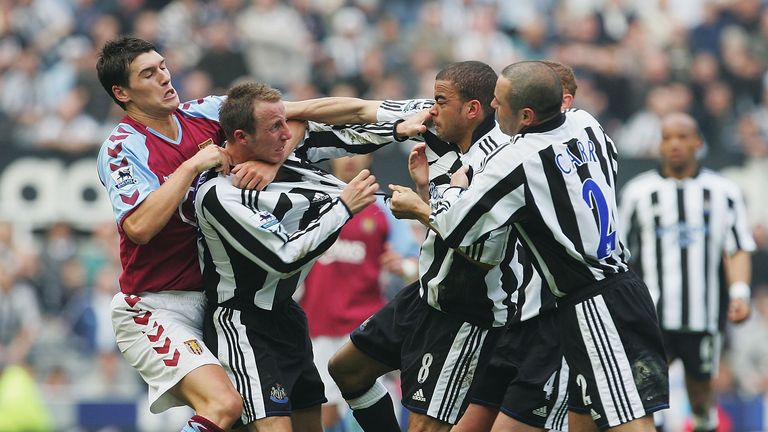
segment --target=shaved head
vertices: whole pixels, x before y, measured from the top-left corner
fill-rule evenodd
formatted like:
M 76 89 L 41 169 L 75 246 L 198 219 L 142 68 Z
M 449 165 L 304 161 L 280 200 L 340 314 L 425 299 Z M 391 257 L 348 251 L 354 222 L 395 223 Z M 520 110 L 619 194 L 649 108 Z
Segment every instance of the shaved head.
M 560 113 L 563 96 L 563 86 L 559 76 L 548 64 L 538 61 L 525 61 L 509 65 L 502 71 L 502 75 L 510 84 L 506 98 L 511 109 L 516 110 L 529 107 L 534 111 L 539 122 L 547 120 Z
M 694 132 L 698 135 L 700 135 L 698 125 L 695 119 L 689 114 L 681 112 L 674 112 L 664 116 L 661 121 L 662 130 L 669 128 L 686 128 Z

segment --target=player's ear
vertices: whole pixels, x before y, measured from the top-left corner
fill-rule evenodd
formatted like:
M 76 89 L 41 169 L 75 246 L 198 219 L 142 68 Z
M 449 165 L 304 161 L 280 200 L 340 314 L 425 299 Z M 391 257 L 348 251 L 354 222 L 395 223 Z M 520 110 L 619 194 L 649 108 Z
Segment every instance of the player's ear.
M 113 85 L 111 89 L 116 99 L 124 104 L 131 100 L 124 88 L 118 85 Z
M 479 117 L 483 117 L 482 113 L 482 109 L 481 105 L 479 101 L 475 99 L 465 102 L 465 108 L 467 111 L 467 117 L 471 119 L 477 118 Z
M 522 117 L 521 121 L 524 126 L 530 126 L 534 124 L 535 123 L 536 115 L 535 111 L 529 107 L 525 107 L 523 108 L 522 109 Z
M 240 142 L 244 140 L 245 140 L 246 136 L 247 135 L 245 131 L 241 129 L 237 129 L 233 132 L 233 136 L 235 140 L 235 142 Z

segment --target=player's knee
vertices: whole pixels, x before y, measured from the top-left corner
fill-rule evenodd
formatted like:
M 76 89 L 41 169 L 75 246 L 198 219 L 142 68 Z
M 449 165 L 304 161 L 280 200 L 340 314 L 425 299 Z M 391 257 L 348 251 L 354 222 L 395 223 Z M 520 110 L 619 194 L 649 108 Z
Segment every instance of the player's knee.
M 342 393 L 347 392 L 353 378 L 353 371 L 349 366 L 347 361 L 344 356 L 337 353 L 328 361 L 328 371 L 332 379 L 335 381 Z
M 243 403 L 241 395 L 235 391 L 229 391 L 219 395 L 212 401 L 212 408 L 218 415 L 221 418 L 229 425 L 233 424 L 235 421 L 241 417 L 243 408 Z

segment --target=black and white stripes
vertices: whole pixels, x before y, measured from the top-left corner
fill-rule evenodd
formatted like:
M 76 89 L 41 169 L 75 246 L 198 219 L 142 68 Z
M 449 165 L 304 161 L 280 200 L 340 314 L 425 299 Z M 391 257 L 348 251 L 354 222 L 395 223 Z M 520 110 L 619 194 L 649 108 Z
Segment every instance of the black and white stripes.
M 341 227 L 352 216 L 338 197 L 344 183 L 327 173 L 291 159 L 279 170 L 276 180 L 262 192 L 242 190 L 234 187 L 230 177 L 213 177 L 200 186 L 196 199 L 196 208 L 200 230 L 204 241 L 200 242 L 204 282 L 208 297 L 222 303 L 233 299 L 240 304 L 254 304 L 262 309 L 271 310 L 274 305 L 289 298 L 306 275 L 312 264 L 335 240 Z
M 438 378 L 433 395 L 426 414 L 432 417 L 453 424 L 457 422 L 459 413 L 472 381 L 472 377 L 468 375 L 470 371 L 475 371 L 483 344 L 488 331 L 465 322 L 458 331 Z
M 214 312 L 213 317 L 214 326 L 216 330 L 218 351 L 217 356 L 224 365 L 229 376 L 243 400 L 243 410 L 241 418 L 246 425 L 258 419 L 265 417 L 266 413 L 258 370 L 254 357 L 253 350 L 248 340 L 246 328 L 241 319 L 241 311 L 229 308 L 217 307 Z
M 628 182 L 623 191 L 620 209 L 620 223 L 628 228 L 625 242 L 633 253 L 632 266 L 641 274 L 656 304 L 661 327 L 668 330 L 709 331 L 714 332 L 720 330 L 725 322 L 721 297 L 727 288 L 721 278 L 724 264 L 723 256 L 732 254 L 739 250 L 750 251 L 755 247 L 751 234 L 741 193 L 736 185 L 710 170 L 703 169 L 693 177 L 682 180 L 664 177 L 656 170 L 645 172 Z
M 644 416 L 645 410 L 634 381 L 633 372 L 618 331 L 602 296 L 598 295 L 576 305 L 575 309 L 580 332 L 587 350 L 587 355 L 591 364 L 596 386 L 609 426 L 616 426 Z M 580 388 L 584 390 L 584 394 L 570 396 L 587 398 L 587 380 L 580 384 L 578 376 L 576 381 Z M 589 401 L 583 401 L 584 405 L 590 405 Z
M 486 327 L 506 325 L 515 309 L 508 307 L 510 293 L 518 288 L 517 274 L 509 269 L 514 256 L 514 241 L 509 241 L 511 229 L 504 228 L 491 232 L 460 249 L 459 253 L 449 247 L 434 232 L 429 232 L 422 246 L 419 261 L 419 270 L 421 294 L 432 307 L 471 323 Z M 486 157 L 509 138 L 502 132 L 491 115 L 473 132 L 473 142 L 467 152 L 462 154 L 456 145 L 443 141 L 430 129 L 417 139 L 423 139 L 426 145 L 426 154 L 429 165 L 430 199 L 434 211 L 442 211 L 440 199 L 444 193 L 450 193 L 450 176 L 464 165 L 470 167 L 470 181 L 475 172 L 481 169 Z M 394 121 L 405 118 L 434 104 L 434 100 L 424 99 L 401 101 L 385 101 L 380 105 L 377 115 L 379 121 Z M 485 269 L 477 266 L 476 262 L 483 263 Z
M 487 158 L 482 169 L 476 172 L 469 188 L 461 194 L 447 194 L 443 197 L 450 208 L 446 211 L 432 214 L 432 226 L 450 247 L 465 247 L 500 227 L 513 225 L 548 287 L 556 296 L 561 297 L 614 274 L 626 272 L 628 268 L 625 262 L 628 255 L 617 235 L 615 192 L 616 153 L 612 143 L 592 116 L 582 110 L 571 110 L 553 119 L 526 130 L 514 138 L 513 142 L 501 146 Z

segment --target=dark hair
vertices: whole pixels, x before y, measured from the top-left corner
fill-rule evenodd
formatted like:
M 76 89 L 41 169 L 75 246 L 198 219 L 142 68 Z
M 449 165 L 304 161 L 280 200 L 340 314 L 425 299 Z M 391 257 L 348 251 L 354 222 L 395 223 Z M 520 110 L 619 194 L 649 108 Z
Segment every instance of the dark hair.
M 222 104 L 219 110 L 219 121 L 222 129 L 229 140 L 233 140 L 235 130 L 240 129 L 250 134 L 255 133 L 257 123 L 253 113 L 255 102 L 279 102 L 282 96 L 281 92 L 264 83 L 254 82 L 245 82 L 231 88 L 228 93 L 226 101 Z
M 124 87 L 128 87 L 129 83 L 129 68 L 131 63 L 141 54 L 153 51 L 157 51 L 156 47 L 150 42 L 138 38 L 130 37 L 121 37 L 121 38 L 107 42 L 104 46 L 99 54 L 96 66 L 98 77 L 103 87 L 110 96 L 121 108 L 125 109 L 125 104 L 117 100 L 111 88 L 115 85 Z
M 574 97 L 576 97 L 577 85 L 573 69 L 569 66 L 555 61 L 547 60 L 542 60 L 541 62 L 552 68 L 559 76 L 564 90 Z
M 498 76 L 490 66 L 482 62 L 476 61 L 464 61 L 449 64 L 438 73 L 435 79 L 440 80 L 448 81 L 453 84 L 463 101 L 479 100 L 485 116 L 495 113 L 490 104 L 494 97 L 494 90 Z
M 519 110 L 525 107 L 531 108 L 536 114 L 539 121 L 545 121 L 553 117 L 561 112 L 563 88 L 560 78 L 552 68 L 540 61 L 524 61 L 508 65 L 502 72 L 502 76 L 511 83 L 507 97 L 508 103 L 513 110 Z

